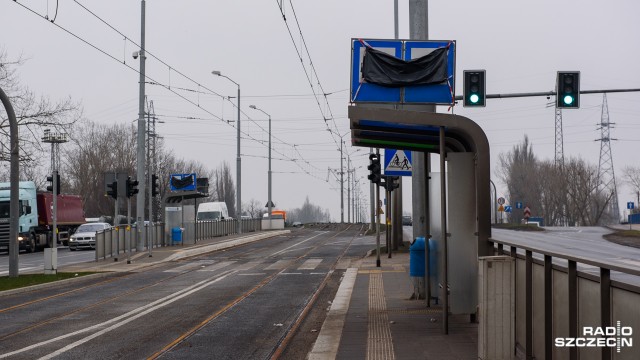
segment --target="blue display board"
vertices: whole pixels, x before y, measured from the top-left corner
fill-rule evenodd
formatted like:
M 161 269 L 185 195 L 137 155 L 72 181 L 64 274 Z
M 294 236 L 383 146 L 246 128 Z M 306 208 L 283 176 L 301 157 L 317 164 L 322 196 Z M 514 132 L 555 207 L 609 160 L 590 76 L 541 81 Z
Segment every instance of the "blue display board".
M 171 174 L 169 179 L 170 191 L 195 191 L 197 188 L 197 180 L 196 173 L 191 173 L 189 174 Z
M 351 86 L 350 93 L 351 101 L 355 103 L 407 103 L 430 104 L 453 104 L 455 91 L 455 56 L 456 46 L 455 41 L 425 41 L 403 40 L 357 39 L 352 39 L 351 76 Z M 366 46 L 363 42 L 376 49 L 387 53 L 400 59 L 409 60 L 426 55 L 431 51 L 438 48 L 449 47 L 447 66 L 448 83 L 444 84 L 423 85 L 403 87 L 388 87 L 362 82 L 361 68 Z

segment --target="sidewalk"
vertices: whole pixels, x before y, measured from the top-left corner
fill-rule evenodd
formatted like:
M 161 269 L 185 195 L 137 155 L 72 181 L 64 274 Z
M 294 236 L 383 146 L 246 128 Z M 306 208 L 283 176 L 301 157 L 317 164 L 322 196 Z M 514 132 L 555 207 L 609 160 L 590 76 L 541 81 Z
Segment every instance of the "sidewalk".
M 409 274 L 409 253 L 394 253 L 390 260 L 386 254 L 381 254 L 381 268 L 376 267 L 376 255 L 366 257 L 359 268 L 349 269 L 339 289 L 338 293 L 309 358 L 315 360 L 326 359 L 434 359 L 442 360 L 461 359 L 477 359 L 477 323 L 470 323 L 468 315 L 449 317 L 449 335 L 442 335 L 442 308 L 436 304 L 427 309 L 425 300 L 409 300 L 413 290 Z

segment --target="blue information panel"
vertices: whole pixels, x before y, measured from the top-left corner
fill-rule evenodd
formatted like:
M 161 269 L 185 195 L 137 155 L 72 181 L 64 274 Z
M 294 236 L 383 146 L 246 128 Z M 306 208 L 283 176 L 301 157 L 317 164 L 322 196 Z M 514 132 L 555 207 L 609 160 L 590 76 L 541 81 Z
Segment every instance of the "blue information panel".
M 386 102 L 397 103 L 401 102 L 401 88 L 391 88 L 362 82 L 361 68 L 366 46 L 355 38 L 352 42 L 351 89 L 351 98 L 353 102 Z M 398 58 L 402 58 L 402 42 L 398 40 L 366 40 L 367 44 L 376 49 L 385 52 Z
M 453 104 L 455 95 L 455 83 L 454 79 L 455 63 L 455 42 L 443 41 L 405 41 L 404 60 L 408 61 L 425 55 L 438 48 L 449 47 L 447 66 L 447 71 L 449 79 L 447 84 L 442 84 L 426 85 L 407 87 L 404 88 L 404 103 L 424 103 Z
M 627 209 L 634 209 L 634 202 L 627 202 Z
M 504 212 L 510 213 L 511 211 L 512 213 L 512 206 L 510 205 L 505 205 L 504 208 Z
M 195 191 L 197 188 L 196 183 L 197 185 L 196 173 L 192 173 L 188 174 L 171 174 L 169 179 L 170 187 L 170 191 Z
M 385 149 L 384 166 L 384 174 L 391 176 L 412 176 L 412 164 L 411 160 L 412 158 L 411 151 L 407 150 L 395 149 Z
M 427 41 L 352 39 L 351 76 L 351 88 L 350 93 L 351 101 L 355 103 L 409 103 L 432 104 L 453 104 L 455 91 L 455 57 L 456 45 L 455 41 Z M 448 47 L 447 62 L 447 70 L 448 82 L 443 84 L 423 85 L 403 87 L 388 87 L 362 82 L 361 68 L 366 48 L 365 43 L 375 49 L 405 60 L 409 60 L 427 55 L 432 51 L 439 48 Z

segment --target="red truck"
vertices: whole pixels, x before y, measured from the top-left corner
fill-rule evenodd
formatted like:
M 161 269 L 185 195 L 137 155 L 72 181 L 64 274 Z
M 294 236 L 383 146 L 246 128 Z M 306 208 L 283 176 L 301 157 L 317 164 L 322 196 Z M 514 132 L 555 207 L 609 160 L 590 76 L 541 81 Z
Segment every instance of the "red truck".
M 19 239 L 20 249 L 33 252 L 40 248 L 50 246 L 53 237 L 52 209 L 53 195 L 49 193 L 37 193 L 35 185 L 32 181 L 22 181 L 19 185 L 19 206 L 20 210 L 19 223 Z M 57 206 L 58 241 L 67 246 L 70 236 L 78 226 L 86 222 L 83 207 L 82 197 L 75 195 L 58 195 Z M 9 183 L 0 183 L 0 248 L 9 248 Z

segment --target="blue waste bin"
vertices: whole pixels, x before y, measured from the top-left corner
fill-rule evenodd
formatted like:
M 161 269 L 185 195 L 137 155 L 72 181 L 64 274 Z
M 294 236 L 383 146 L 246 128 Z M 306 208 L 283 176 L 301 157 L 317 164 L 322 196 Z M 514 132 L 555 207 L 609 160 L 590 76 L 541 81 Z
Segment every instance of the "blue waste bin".
M 425 277 L 425 241 L 424 237 L 417 237 L 413 244 L 411 245 L 410 250 L 410 277 Z
M 172 227 L 171 235 L 172 241 L 173 243 L 177 243 L 182 242 L 182 231 L 180 227 L 174 227 L 173 229 Z

